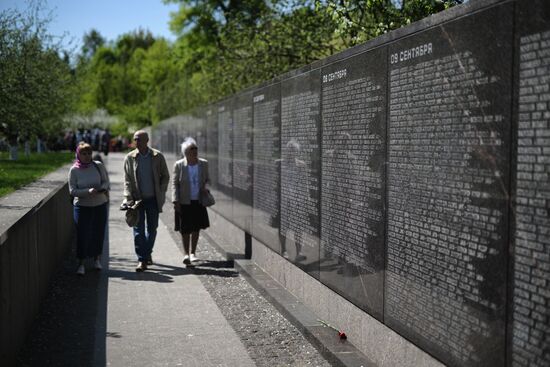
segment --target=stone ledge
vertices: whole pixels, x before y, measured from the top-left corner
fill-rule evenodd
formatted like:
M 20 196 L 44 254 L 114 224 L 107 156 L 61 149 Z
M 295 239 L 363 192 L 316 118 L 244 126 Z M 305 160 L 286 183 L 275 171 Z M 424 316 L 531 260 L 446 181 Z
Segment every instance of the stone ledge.
M 66 188 L 69 169 L 72 163 L 63 166 L 41 178 L 29 184 L 24 186 L 10 194 L 0 198 L 0 211 L 1 215 L 0 226 L 0 247 L 7 239 L 9 230 L 22 219 L 36 211 L 53 196 L 60 190 Z M 67 191 L 67 200 L 70 201 L 68 190 Z
M 330 363 L 336 366 L 357 367 L 361 366 L 366 367 L 375 367 L 376 365 L 350 343 L 339 339 L 336 331 L 330 328 L 322 326 L 318 320 L 318 317 L 279 283 L 266 273 L 251 260 L 240 260 L 234 259 L 235 267 L 250 283 L 255 288 L 287 318 L 290 322 L 300 330 L 313 345 L 315 345 L 322 354 Z

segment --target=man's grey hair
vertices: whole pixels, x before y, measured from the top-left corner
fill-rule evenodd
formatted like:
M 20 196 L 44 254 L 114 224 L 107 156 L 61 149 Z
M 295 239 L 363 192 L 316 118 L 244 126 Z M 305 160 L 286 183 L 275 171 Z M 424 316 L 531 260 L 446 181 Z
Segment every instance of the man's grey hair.
M 139 130 L 134 133 L 134 136 L 138 135 L 139 136 L 144 136 L 148 141 L 149 139 L 149 137 L 147 131 L 143 130 Z
M 188 149 L 193 146 L 197 146 L 196 140 L 191 137 L 187 137 L 183 142 L 181 145 L 181 151 L 184 156 L 187 149 Z

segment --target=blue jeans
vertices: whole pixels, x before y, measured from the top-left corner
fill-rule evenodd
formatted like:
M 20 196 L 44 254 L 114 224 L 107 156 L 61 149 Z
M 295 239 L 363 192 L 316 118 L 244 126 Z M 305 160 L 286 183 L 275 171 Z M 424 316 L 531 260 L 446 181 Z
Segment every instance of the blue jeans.
M 77 236 L 77 258 L 81 260 L 90 257 L 97 257 L 102 253 L 106 230 L 108 207 L 108 202 L 101 205 L 93 207 L 79 206 L 75 205 L 73 208 L 73 215 L 76 226 Z
M 159 213 L 157 201 L 155 197 L 151 198 L 143 199 L 139 209 L 139 220 L 138 225 L 133 228 L 135 251 L 138 257 L 138 261 L 144 262 L 150 259 L 156 237 L 159 217 Z

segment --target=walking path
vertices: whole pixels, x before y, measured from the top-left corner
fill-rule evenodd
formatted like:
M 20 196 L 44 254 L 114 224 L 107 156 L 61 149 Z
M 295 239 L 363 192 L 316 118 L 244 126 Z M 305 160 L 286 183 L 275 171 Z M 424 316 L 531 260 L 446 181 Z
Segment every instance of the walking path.
M 184 269 L 182 263 L 182 256 L 165 226 L 160 223 L 153 255 L 154 265 L 144 273 L 135 272 L 136 260 L 131 229 L 126 224 L 123 218 L 123 213 L 117 211 L 117 206 L 122 202 L 122 191 L 121 156 L 109 156 L 110 177 L 113 182 L 110 225 L 110 257 L 107 286 L 108 290 L 106 341 L 106 365 L 121 366 L 156 365 L 178 366 L 254 366 L 243 345 L 193 271 Z
M 99 272 L 93 270 L 90 263 L 84 278 L 74 275 L 75 265 L 74 254 L 67 259 L 63 270 L 57 277 L 28 340 L 20 354 L 18 365 L 25 366 L 236 366 L 329 365 L 299 332 L 255 290 L 201 237 L 198 255 L 203 261 L 194 269 L 185 269 L 181 261 L 183 257 L 174 234 L 170 232 L 171 223 L 160 223 L 153 255 L 154 264 L 144 273 L 134 272 L 137 261 L 134 251 L 132 233 L 118 207 L 122 200 L 122 154 L 110 154 L 106 160 L 112 186 L 109 226 L 109 247 L 104 249 L 103 270 Z M 166 212 L 162 217 L 168 222 Z

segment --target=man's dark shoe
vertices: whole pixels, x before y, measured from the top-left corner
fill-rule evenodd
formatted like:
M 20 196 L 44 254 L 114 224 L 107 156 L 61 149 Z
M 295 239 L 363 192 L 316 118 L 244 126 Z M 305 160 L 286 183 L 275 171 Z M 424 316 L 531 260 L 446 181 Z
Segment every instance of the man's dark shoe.
M 143 272 L 143 271 L 147 270 L 147 266 L 146 262 L 139 262 L 138 265 L 135 270 L 137 271 L 135 272 Z
M 146 263 L 146 265 L 153 265 L 153 263 L 152 256 L 150 256 Z

